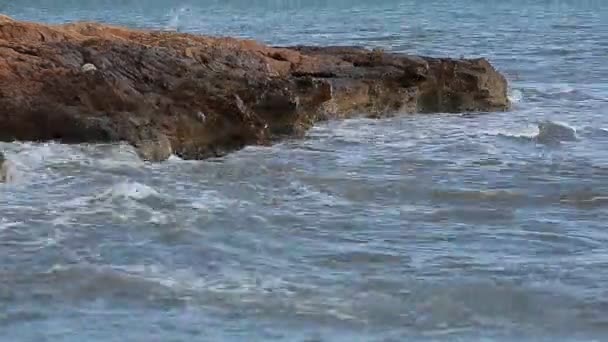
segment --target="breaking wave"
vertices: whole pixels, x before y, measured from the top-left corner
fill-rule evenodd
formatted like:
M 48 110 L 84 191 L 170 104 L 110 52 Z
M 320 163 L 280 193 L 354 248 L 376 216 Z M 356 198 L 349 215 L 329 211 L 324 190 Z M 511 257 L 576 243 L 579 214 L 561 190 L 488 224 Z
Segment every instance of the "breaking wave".
M 160 198 L 161 196 L 158 192 L 151 187 L 141 183 L 129 181 L 118 183 L 113 186 L 96 197 L 97 200 L 127 199 L 138 200 L 143 200 L 147 198 L 154 197 Z

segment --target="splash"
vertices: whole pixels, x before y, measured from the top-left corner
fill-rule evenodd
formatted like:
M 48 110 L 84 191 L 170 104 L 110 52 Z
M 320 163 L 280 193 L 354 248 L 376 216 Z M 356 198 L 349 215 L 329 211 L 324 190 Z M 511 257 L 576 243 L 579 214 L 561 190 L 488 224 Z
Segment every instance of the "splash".
M 141 183 L 135 182 L 126 181 L 114 185 L 109 189 L 100 194 L 97 198 L 98 200 L 115 199 L 122 199 L 143 200 L 150 197 L 162 197 L 159 193 L 151 187 Z
M 508 98 L 510 102 L 514 104 L 521 103 L 523 100 L 523 92 L 517 89 L 510 89 L 508 93 Z
M 169 13 L 169 20 L 168 24 L 164 28 L 165 31 L 171 31 L 180 32 L 181 25 L 183 17 L 188 15 L 191 11 L 189 7 L 181 7 L 177 8 L 173 8 Z

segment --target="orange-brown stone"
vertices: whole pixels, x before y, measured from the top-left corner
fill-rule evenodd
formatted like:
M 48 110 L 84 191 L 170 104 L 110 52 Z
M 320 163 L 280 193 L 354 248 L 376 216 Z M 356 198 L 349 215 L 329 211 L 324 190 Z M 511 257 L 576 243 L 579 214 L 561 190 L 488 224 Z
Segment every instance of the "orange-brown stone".
M 163 160 L 172 152 L 184 158 L 198 159 L 225 154 L 249 144 L 267 144 L 283 137 L 301 134 L 317 121 L 358 115 L 381 116 L 404 112 L 448 112 L 505 110 L 509 107 L 506 79 L 484 59 L 449 59 L 421 57 L 372 51 L 355 47 L 300 47 L 278 48 L 266 46 L 254 41 L 209 37 L 178 33 L 143 31 L 91 23 L 80 23 L 54 26 L 16 21 L 0 15 L 0 140 L 60 141 L 67 143 L 126 141 L 136 146 L 144 160 Z

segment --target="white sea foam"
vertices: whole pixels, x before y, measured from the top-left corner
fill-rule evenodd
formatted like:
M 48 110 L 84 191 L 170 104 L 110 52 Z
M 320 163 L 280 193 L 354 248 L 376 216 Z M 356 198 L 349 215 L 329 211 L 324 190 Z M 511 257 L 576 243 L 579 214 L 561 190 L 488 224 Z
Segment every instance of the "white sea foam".
M 58 176 L 65 179 L 65 171 L 78 174 L 81 170 L 79 166 L 101 170 L 127 169 L 129 168 L 140 169 L 146 165 L 137 157 L 133 147 L 123 144 L 87 145 L 88 144 L 72 145 L 61 144 L 52 142 L 46 143 L 17 142 L 13 143 L 0 143 L 0 147 L 9 162 L 8 172 L 9 182 L 22 184 L 45 183 L 51 180 L 56 180 Z
M 126 182 L 121 182 L 114 185 L 109 189 L 101 193 L 96 199 L 115 199 L 126 198 L 136 200 L 141 200 L 150 197 L 161 197 L 161 195 L 153 188 L 147 185 L 141 183 L 129 181 L 124 181 Z
M 60 203 L 60 208 L 63 212 L 60 216 L 56 217 L 51 223 L 54 225 L 70 225 L 77 221 L 80 226 L 84 226 L 89 225 L 82 220 L 84 219 L 99 215 L 103 215 L 119 222 L 146 221 L 151 223 L 160 225 L 165 224 L 170 221 L 170 216 L 156 206 L 161 205 L 158 200 L 162 201 L 163 197 L 160 193 L 151 187 L 141 183 L 125 181 L 116 184 L 98 194 L 93 193 L 89 195 L 80 196 L 68 201 Z
M 19 183 L 24 182 L 30 178 L 34 178 L 38 180 L 43 180 L 50 175 L 46 167 L 49 160 L 55 161 L 63 158 L 67 154 L 71 155 L 62 145 L 51 143 L 44 144 L 26 143 L 13 143 L 11 144 L 4 144 L 0 145 L 0 149 L 2 149 L 8 162 L 7 173 L 8 183 Z
M 171 154 L 167 160 L 167 162 L 180 162 L 185 160 L 178 156 L 177 155 Z
M 523 101 L 523 94 L 520 90 L 516 89 L 510 89 L 509 94 L 508 92 L 508 97 L 511 103 L 519 103 Z

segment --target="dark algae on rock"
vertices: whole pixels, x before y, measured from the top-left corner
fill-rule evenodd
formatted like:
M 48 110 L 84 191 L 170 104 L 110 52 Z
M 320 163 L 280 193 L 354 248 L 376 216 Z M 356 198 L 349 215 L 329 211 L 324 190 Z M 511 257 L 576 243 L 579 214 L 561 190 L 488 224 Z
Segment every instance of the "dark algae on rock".
M 172 153 L 187 159 L 200 159 L 222 155 L 251 144 L 269 144 L 284 137 L 301 135 L 316 122 L 362 115 L 378 117 L 399 113 L 500 111 L 509 108 L 506 79 L 485 59 L 455 59 L 420 57 L 352 47 L 269 47 L 254 41 L 211 37 L 179 33 L 135 30 L 93 23 L 79 23 L 54 26 L 17 21 L 0 15 L 0 140 L 56 141 L 70 143 L 126 141 L 135 146 L 143 159 L 157 161 L 165 159 Z

